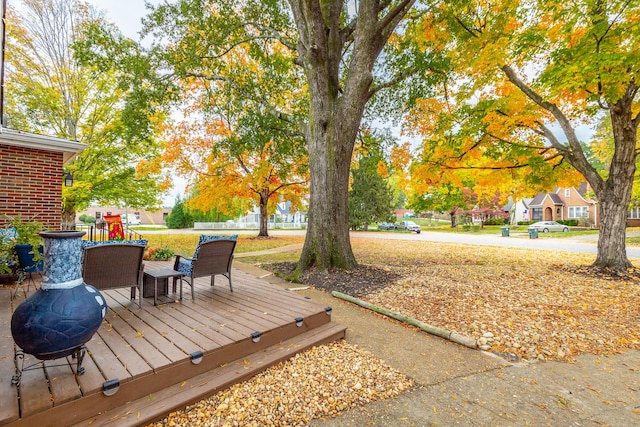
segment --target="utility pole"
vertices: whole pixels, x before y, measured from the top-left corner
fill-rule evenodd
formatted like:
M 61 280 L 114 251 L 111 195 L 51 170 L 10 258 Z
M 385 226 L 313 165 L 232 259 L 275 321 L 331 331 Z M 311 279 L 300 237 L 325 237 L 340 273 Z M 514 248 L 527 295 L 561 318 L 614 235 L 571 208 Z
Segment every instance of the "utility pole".
M 0 64 L 0 127 L 5 126 L 4 107 L 5 79 L 5 54 L 6 32 L 6 0 L 2 0 L 2 9 L 1 14 L 2 18 L 1 23 L 1 29 Z

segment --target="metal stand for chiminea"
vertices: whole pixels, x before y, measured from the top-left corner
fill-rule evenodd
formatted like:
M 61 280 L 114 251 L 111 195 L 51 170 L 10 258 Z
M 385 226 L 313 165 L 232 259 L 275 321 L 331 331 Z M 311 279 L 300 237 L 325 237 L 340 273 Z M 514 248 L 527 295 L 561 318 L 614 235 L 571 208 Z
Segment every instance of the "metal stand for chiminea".
M 25 371 L 43 368 L 44 360 L 41 360 L 26 367 L 24 367 L 24 362 L 25 354 L 23 350 L 18 350 L 15 355 L 14 360 L 17 372 L 12 378 L 12 385 L 17 385 L 21 382 L 21 377 L 24 371 Z M 85 373 L 85 368 L 81 366 L 86 353 L 86 348 L 83 344 L 83 346 L 73 349 L 70 354 L 73 359 L 77 359 L 76 366 L 76 374 L 81 375 Z M 68 364 L 60 363 L 62 364 L 49 365 L 49 367 L 68 366 Z

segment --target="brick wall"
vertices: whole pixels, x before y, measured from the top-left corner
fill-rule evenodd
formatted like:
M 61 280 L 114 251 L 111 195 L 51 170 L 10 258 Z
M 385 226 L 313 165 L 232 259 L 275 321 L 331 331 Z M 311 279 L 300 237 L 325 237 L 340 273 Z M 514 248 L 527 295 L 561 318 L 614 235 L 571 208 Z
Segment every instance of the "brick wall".
M 0 212 L 12 216 L 21 215 L 23 219 L 32 219 L 42 222 L 49 230 L 59 230 L 61 222 L 63 154 L 62 153 L 5 145 L 0 145 Z M 5 224 L 4 219 L 0 217 L 0 227 Z

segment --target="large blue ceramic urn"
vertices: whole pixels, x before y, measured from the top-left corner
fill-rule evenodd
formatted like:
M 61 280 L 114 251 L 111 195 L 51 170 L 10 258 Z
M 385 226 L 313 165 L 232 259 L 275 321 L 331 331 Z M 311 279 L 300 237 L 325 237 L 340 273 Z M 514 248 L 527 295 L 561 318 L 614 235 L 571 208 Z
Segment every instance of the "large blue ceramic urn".
M 81 238 L 86 232 L 80 231 L 39 232 L 44 239 L 44 274 L 41 288 L 19 305 L 14 312 L 11 321 L 11 331 L 15 342 L 25 353 L 30 354 L 41 360 L 49 360 L 76 354 L 97 331 L 106 313 L 106 301 L 97 289 L 83 282 L 81 271 Z

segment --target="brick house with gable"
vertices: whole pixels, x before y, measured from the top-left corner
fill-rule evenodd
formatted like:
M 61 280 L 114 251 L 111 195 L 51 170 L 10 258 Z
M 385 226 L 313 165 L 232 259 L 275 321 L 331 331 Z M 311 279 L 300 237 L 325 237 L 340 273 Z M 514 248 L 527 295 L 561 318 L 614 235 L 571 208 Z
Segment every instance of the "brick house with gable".
M 586 196 L 587 188 L 587 184 L 583 183 L 577 188 L 572 187 L 558 188 L 553 192 L 547 193 L 539 193 L 529 204 L 531 219 L 533 221 L 553 221 L 577 219 L 579 225 L 597 228 L 599 227 L 599 215 L 597 202 Z
M 63 167 L 68 162 L 86 146 L 80 143 L 53 137 L 24 132 L 0 126 L 0 213 L 12 216 L 19 215 L 25 219 L 32 219 L 42 222 L 49 230 L 58 230 L 61 226 L 62 189 L 63 181 Z M 0 216 L 0 228 L 7 222 Z

